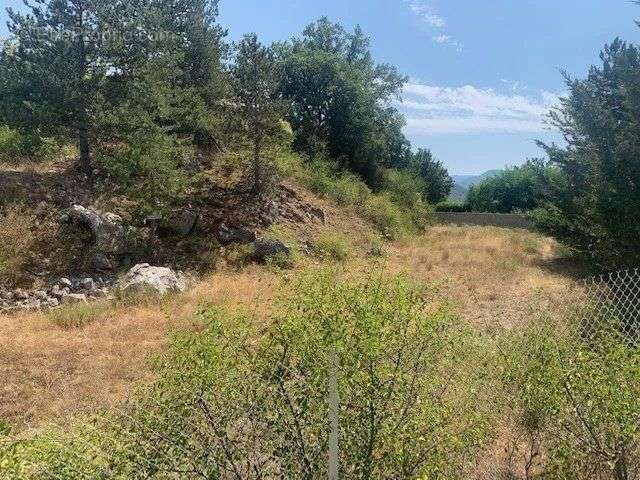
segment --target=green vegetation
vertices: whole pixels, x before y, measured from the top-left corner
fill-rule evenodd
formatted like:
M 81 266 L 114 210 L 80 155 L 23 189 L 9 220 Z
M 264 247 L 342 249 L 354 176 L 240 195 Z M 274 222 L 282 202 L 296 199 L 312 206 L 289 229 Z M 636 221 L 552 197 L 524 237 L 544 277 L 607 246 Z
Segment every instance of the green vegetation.
M 126 478 L 223 477 L 252 478 L 255 471 L 266 477 L 315 478 L 327 475 L 327 383 L 334 374 L 338 381 L 341 431 L 346 433 L 341 444 L 341 460 L 346 478 L 424 477 L 457 478 L 464 462 L 486 436 L 486 414 L 471 407 L 476 379 L 451 368 L 471 360 L 470 336 L 456 327 L 446 308 L 426 313 L 422 299 L 424 292 L 409 285 L 404 278 L 343 284 L 327 273 L 303 279 L 264 332 L 251 317 L 232 315 L 218 309 L 204 308 L 197 315 L 198 332 L 175 333 L 169 355 L 158 364 L 158 381 L 143 391 L 120 413 L 78 425 L 67 432 L 55 430 L 1 450 L 0 461 L 8 478 Z
M 323 233 L 318 239 L 315 244 L 315 248 L 318 254 L 322 258 L 337 261 L 344 261 L 350 256 L 352 248 L 351 243 L 348 238 L 343 235 L 337 234 Z
M 534 470 L 545 464 L 545 478 L 556 479 L 608 478 L 619 480 L 633 478 L 640 473 L 638 462 L 639 455 L 640 427 L 637 420 L 640 413 L 640 405 L 637 401 L 640 390 L 637 380 L 640 373 L 640 357 L 637 347 L 632 345 L 615 328 L 601 327 L 590 343 L 563 330 L 567 327 L 563 320 L 562 326 L 551 322 L 533 325 L 516 335 L 504 346 L 505 381 L 517 427 L 530 444 L 525 454 Z
M 296 135 L 294 148 L 312 158 L 325 154 L 339 162 L 339 167 L 361 176 L 369 185 L 376 186 L 379 181 L 382 167 L 396 165 L 409 153 L 408 143 L 401 130 L 405 120 L 389 102 L 398 97 L 406 78 L 398 73 L 395 67 L 388 65 L 376 65 L 369 49 L 369 40 L 358 26 L 352 33 L 324 18 L 306 27 L 302 37 L 275 46 L 284 76 L 281 93 L 290 103 L 289 121 Z
M 9 23 L 10 37 L 0 49 L 0 127 L 0 156 L 44 156 L 45 137 L 55 137 L 65 144 L 77 144 L 80 153 L 79 164 L 87 175 L 104 175 L 109 182 L 108 189 L 133 201 L 135 214 L 143 219 L 149 212 L 168 212 L 207 190 L 207 177 L 199 166 L 219 162 L 224 157 L 239 156 L 246 175 L 234 188 L 253 192 L 256 196 L 269 195 L 279 172 L 280 158 L 298 153 L 310 169 L 327 160 L 331 165 L 332 186 L 319 186 L 318 191 L 333 190 L 337 201 L 363 207 L 365 214 L 383 203 L 383 212 L 373 218 L 392 238 L 416 229 L 400 216 L 419 217 L 418 228 L 424 223 L 422 203 L 434 203 L 447 196 L 453 183 L 445 169 L 426 149 L 412 154 L 410 144 L 403 134 L 404 119 L 391 103 L 398 98 L 407 79 L 392 66 L 376 64 L 369 49 L 369 40 L 358 27 L 352 33 L 324 18 L 306 27 L 302 36 L 269 46 L 261 44 L 256 34 L 248 34 L 236 45 L 227 44 L 223 28 L 217 23 L 218 1 L 187 0 L 176 2 L 97 1 L 87 5 L 65 0 L 34 5 L 27 14 L 11 10 Z M 385 197 L 368 200 L 370 190 Z M 145 39 L 141 31 L 158 33 Z M 420 213 L 399 211 L 415 207 Z
M 637 140 L 640 131 L 639 112 L 640 52 L 639 47 L 616 40 L 601 53 L 602 65 L 592 67 L 585 80 L 567 78 L 568 96 L 563 100 L 561 106 L 551 114 L 551 120 L 569 141 L 569 148 L 543 145 L 551 162 L 560 172 L 546 184 L 548 200 L 535 215 L 541 228 L 601 265 L 609 268 L 634 266 L 640 262 L 638 243 L 640 235 L 640 171 L 638 160 L 640 152 Z
M 65 430 L 54 428 L 23 441 L 0 435 L 0 461 L 5 479 L 135 478 L 253 477 L 257 470 L 266 478 L 316 478 L 326 475 L 329 432 L 327 387 L 334 379 L 338 380 L 341 468 L 344 478 L 468 478 L 467 469 L 494 448 L 510 452 L 514 478 L 528 478 L 625 480 L 638 475 L 640 395 L 640 358 L 637 347 L 614 326 L 593 324 L 589 334 L 563 317 L 541 318 L 516 329 L 485 334 L 466 327 L 443 306 L 431 303 L 432 292 L 401 277 L 382 280 L 377 276 L 344 282 L 327 270 L 310 272 L 289 286 L 266 322 L 244 313 L 207 306 L 199 308 L 187 329 L 172 333 L 169 351 L 155 362 L 155 382 L 142 388 L 126 405 L 88 419 L 79 419 Z M 100 316 L 82 306 L 60 313 L 68 328 L 82 325 Z
M 236 63 L 231 73 L 231 82 L 236 96 L 235 111 L 239 124 L 239 128 L 249 140 L 252 153 L 253 184 L 252 191 L 256 196 L 265 192 L 265 182 L 268 178 L 263 159 L 264 150 L 275 144 L 291 142 L 280 122 L 286 107 L 283 101 L 277 99 L 277 91 L 281 81 L 272 50 L 260 44 L 255 33 L 246 36 L 237 47 Z M 272 160 L 269 164 L 272 170 Z
M 226 44 L 224 29 L 217 23 L 218 1 L 40 1 L 26 14 L 10 12 L 10 39 L 0 48 L 0 161 L 42 160 L 55 154 L 58 144 L 78 144 L 78 165 L 101 196 L 104 185 L 134 211 L 138 225 L 151 213 L 166 213 L 183 204 L 202 205 L 223 187 L 225 195 L 269 201 L 279 176 L 292 178 L 370 222 L 386 239 L 399 239 L 425 230 L 433 208 L 442 211 L 530 212 L 543 230 L 602 265 L 627 267 L 640 261 L 640 100 L 640 50 L 619 40 L 604 49 L 601 67 L 593 67 L 585 80 L 567 79 L 569 94 L 549 116 L 568 141 L 568 146 L 542 145 L 549 157 L 503 171 L 471 188 L 465 206 L 444 201 L 454 185 L 447 171 L 429 150 L 414 151 L 402 132 L 405 121 L 393 105 L 407 79 L 392 66 L 376 64 L 360 27 L 350 32 L 324 18 L 307 26 L 302 35 L 267 47 L 252 33 L 235 45 Z M 503 330 L 489 323 L 484 312 L 473 317 L 483 326 L 465 324 L 430 290 L 401 277 L 385 278 L 387 270 L 365 277 L 334 263 L 336 272 L 314 270 L 300 278 L 284 275 L 282 300 L 255 314 L 205 306 L 191 316 L 188 294 L 176 301 L 146 295 L 121 298 L 113 302 L 68 306 L 47 315 L 66 334 L 108 317 L 117 308 L 159 306 L 163 317 L 188 313 L 188 326 L 171 334 L 169 349 L 154 364 L 154 374 L 124 405 L 87 418 L 77 418 L 63 429 L 42 429 L 14 438 L 0 419 L 0 472 L 7 479 L 320 478 L 326 476 L 330 433 L 329 412 L 338 411 L 341 476 L 348 479 L 393 478 L 462 479 L 482 455 L 511 448 L 524 455 L 524 467 L 507 478 L 628 480 L 640 476 L 640 357 L 636 338 L 621 338 L 620 329 L 606 325 L 581 333 L 566 318 L 523 321 Z M 514 234 L 495 241 L 496 229 L 484 229 L 475 237 L 468 230 L 437 228 L 433 236 L 448 236 L 436 249 L 391 246 L 389 261 L 417 264 L 416 276 L 435 276 L 447 292 L 460 277 L 465 297 L 477 306 L 497 299 L 497 292 L 468 284 L 469 274 L 487 277 L 490 270 L 504 288 L 506 272 L 514 285 L 529 289 L 538 282 L 533 269 L 550 252 L 550 241 Z M 0 282 L 18 283 L 35 257 L 36 242 L 55 244 L 31 209 L 3 206 L 0 215 Z M 327 231 L 314 243 L 318 257 L 341 263 L 356 255 L 361 268 L 371 268 L 346 236 Z M 275 270 L 296 266 L 298 237 L 274 225 L 260 236 L 285 242 L 293 253 L 270 256 L 264 263 Z M 77 252 L 87 233 L 69 234 L 58 224 L 63 238 L 55 262 Z M 250 259 L 254 245 L 226 247 L 221 259 L 238 268 Z M 223 186 L 208 184 L 216 167 L 233 164 L 243 171 Z M 184 240 L 179 248 L 210 251 L 218 244 Z M 440 281 L 448 265 L 464 266 L 450 281 Z M 456 252 L 455 235 L 475 248 Z M 501 313 L 508 318 L 512 305 L 500 296 Z M 255 294 L 255 278 L 247 275 L 245 289 Z M 382 247 L 375 244 L 369 255 L 385 255 Z M 339 399 L 327 394 L 335 385 Z M 481 258 L 495 259 L 489 269 Z M 527 275 L 514 276 L 526 264 Z
M 423 182 L 423 198 L 430 203 L 435 204 L 447 198 L 451 191 L 454 185 L 453 179 L 449 175 L 446 169 L 441 162 L 435 159 L 429 150 L 419 149 L 416 153 L 411 156 L 409 165 L 409 169 L 415 173 Z
M 601 55 L 602 65 L 592 67 L 586 79 L 575 79 L 565 75 L 569 95 L 549 115 L 550 122 L 559 129 L 569 145 L 564 147 L 539 143 L 548 155 L 548 160 L 533 160 L 521 167 L 511 168 L 472 187 L 467 196 L 467 203 L 473 211 L 508 212 L 520 211 L 530 212 L 541 230 L 553 236 L 595 264 L 608 269 L 635 266 L 640 260 L 640 250 L 637 245 L 640 233 L 640 173 L 638 162 L 640 151 L 636 140 L 640 132 L 638 103 L 640 76 L 640 51 L 637 46 L 616 39 L 611 45 L 607 45 Z
M 370 221 L 388 238 L 395 239 L 418 233 L 424 229 L 430 220 L 431 212 L 430 206 L 424 202 L 420 193 L 420 182 L 409 172 L 390 169 L 385 171 L 384 188 L 376 193 L 354 174 L 340 171 L 336 165 L 325 160 L 317 160 L 297 173 L 298 178 L 316 193 L 334 199 L 341 205 L 354 207 L 361 216 Z
M 0 125 L 0 162 L 14 164 L 22 162 L 49 158 L 60 152 L 60 148 L 53 139 L 45 138 L 33 133 L 25 133 Z
M 471 210 L 470 206 L 467 204 L 459 201 L 447 199 L 435 205 L 435 210 L 438 212 L 470 212 Z
M 483 212 L 510 213 L 517 212 L 527 212 L 541 205 L 544 199 L 544 180 L 553 173 L 553 168 L 546 166 L 542 160 L 530 160 L 524 166 L 509 168 L 483 180 L 479 183 L 470 187 L 466 199 L 466 203 L 472 211 Z

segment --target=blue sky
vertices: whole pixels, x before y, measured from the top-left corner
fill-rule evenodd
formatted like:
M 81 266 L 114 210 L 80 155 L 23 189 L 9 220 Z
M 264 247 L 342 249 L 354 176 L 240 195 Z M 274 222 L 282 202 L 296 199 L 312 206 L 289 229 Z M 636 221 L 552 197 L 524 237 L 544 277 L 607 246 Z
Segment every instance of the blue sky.
M 617 36 L 632 42 L 640 40 L 640 32 L 633 20 L 640 17 L 640 7 L 629 0 L 258 0 L 220 0 L 220 23 L 228 28 L 230 39 L 236 39 L 250 31 L 256 31 L 266 43 L 299 34 L 305 25 L 324 15 L 350 28 L 359 24 L 371 38 L 373 54 L 378 61 L 392 63 L 411 79 L 405 90 L 404 103 L 400 107 L 407 118 L 406 132 L 415 147 L 430 147 L 454 174 L 473 173 L 520 163 L 541 153 L 534 143 L 535 138 L 550 141 L 559 137 L 545 129 L 542 116 L 565 90 L 559 69 L 564 69 L 573 75 L 584 76 L 591 64 L 596 63 L 602 46 Z M 21 0 L 0 1 L 3 6 L 20 6 Z M 6 34 L 3 11 L 0 35 Z

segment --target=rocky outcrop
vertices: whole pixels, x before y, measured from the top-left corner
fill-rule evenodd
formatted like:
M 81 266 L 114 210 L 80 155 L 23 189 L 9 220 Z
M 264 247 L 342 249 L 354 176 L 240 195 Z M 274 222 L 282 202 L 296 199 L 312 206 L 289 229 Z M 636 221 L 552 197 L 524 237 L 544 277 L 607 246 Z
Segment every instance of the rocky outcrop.
M 273 257 L 278 255 L 291 256 L 291 249 L 282 242 L 278 240 L 261 238 L 255 241 L 252 257 L 255 261 L 262 262 L 266 261 L 269 257 Z
M 166 221 L 166 228 L 175 233 L 181 236 L 186 236 L 192 233 L 195 228 L 199 218 L 198 214 L 189 210 L 183 210 L 185 211 L 176 212 Z
M 67 223 L 75 224 L 88 229 L 92 235 L 94 248 L 96 253 L 90 262 L 96 272 L 110 271 L 115 267 L 113 258 L 134 252 L 141 237 L 140 231 L 133 227 L 125 225 L 121 217 L 112 213 L 105 213 L 78 205 L 74 205 L 63 215 L 62 220 Z
M 90 266 L 93 271 L 103 273 L 112 271 L 114 268 L 114 263 L 106 254 L 102 253 L 97 253 L 92 256 L 90 262 Z
M 101 298 L 106 298 L 110 296 L 110 282 L 102 278 L 83 277 L 73 279 L 61 278 L 53 282 L 49 288 L 30 291 L 20 289 L 10 290 L 0 289 L 0 314 L 5 314 L 20 311 L 48 310 L 57 308 L 62 305 L 84 303 Z
M 140 264 L 133 267 L 123 278 L 119 284 L 118 289 L 121 293 L 126 295 L 146 293 L 161 295 L 184 292 L 187 287 L 187 280 L 183 274 L 175 272 L 169 268 L 152 266 L 148 264 Z
M 218 229 L 216 236 L 221 245 L 225 246 L 235 244 L 249 244 L 256 241 L 256 234 L 251 230 L 240 228 L 228 228 L 226 225 L 222 224 Z

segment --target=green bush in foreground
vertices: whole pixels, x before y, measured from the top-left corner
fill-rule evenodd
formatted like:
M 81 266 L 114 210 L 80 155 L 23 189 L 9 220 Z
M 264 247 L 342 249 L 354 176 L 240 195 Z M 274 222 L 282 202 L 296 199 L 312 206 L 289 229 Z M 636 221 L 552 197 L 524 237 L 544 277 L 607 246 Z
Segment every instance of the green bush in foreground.
M 11 163 L 18 163 L 25 160 L 42 160 L 51 157 L 60 150 L 60 146 L 53 140 L 48 138 L 42 138 L 36 134 L 22 133 L 18 131 L 4 126 L 0 126 L 0 161 Z
M 342 478 L 459 478 L 463 465 L 485 436 L 486 418 L 471 407 L 475 391 L 472 378 L 461 375 L 460 365 L 469 361 L 471 337 L 455 328 L 446 309 L 426 313 L 422 291 L 411 287 L 403 278 L 348 284 L 338 283 L 333 275 L 319 274 L 301 281 L 271 324 L 262 332 L 253 318 L 232 317 L 220 310 L 205 308 L 197 316 L 198 332 L 175 333 L 169 355 L 158 365 L 159 380 L 119 414 L 107 417 L 94 424 L 87 422 L 69 433 L 53 432 L 6 450 L 4 464 L 10 478 L 246 478 L 321 478 L 326 476 L 329 432 L 327 390 L 331 372 L 336 373 L 339 395 L 340 443 L 340 470 Z
M 529 455 L 544 473 L 544 479 L 570 480 L 596 479 L 626 480 L 639 477 L 640 471 L 640 381 L 640 350 L 621 337 L 616 328 L 605 328 L 594 335 L 588 343 L 549 326 L 530 327 L 504 348 L 507 352 L 505 378 L 518 426 L 529 438 L 537 438 L 539 443 Z

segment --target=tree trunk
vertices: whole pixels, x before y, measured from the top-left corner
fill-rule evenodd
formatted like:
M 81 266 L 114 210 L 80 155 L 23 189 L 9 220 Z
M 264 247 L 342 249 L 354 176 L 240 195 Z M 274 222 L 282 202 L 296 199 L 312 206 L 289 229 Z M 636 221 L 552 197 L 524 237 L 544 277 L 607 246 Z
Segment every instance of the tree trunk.
M 262 176 L 263 176 L 261 160 L 261 139 L 257 138 L 254 143 L 254 157 L 253 161 L 254 165 L 254 183 L 252 192 L 254 196 L 258 196 L 263 193 Z
M 79 140 L 80 160 L 80 164 L 82 169 L 85 173 L 89 175 L 92 173 L 91 156 L 91 151 L 88 130 L 86 126 L 81 126 L 79 129 Z
M 79 99 L 80 103 L 78 115 L 78 135 L 80 155 L 80 164 L 83 171 L 88 175 L 92 175 L 91 154 L 91 150 L 89 132 L 88 95 L 86 85 L 86 79 L 88 68 L 87 55 L 85 41 L 84 4 L 80 2 L 77 7 L 77 22 L 80 34 L 78 36 L 78 75 L 80 94 Z

